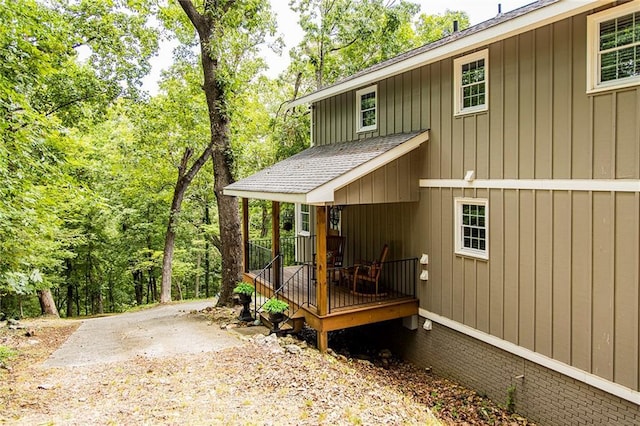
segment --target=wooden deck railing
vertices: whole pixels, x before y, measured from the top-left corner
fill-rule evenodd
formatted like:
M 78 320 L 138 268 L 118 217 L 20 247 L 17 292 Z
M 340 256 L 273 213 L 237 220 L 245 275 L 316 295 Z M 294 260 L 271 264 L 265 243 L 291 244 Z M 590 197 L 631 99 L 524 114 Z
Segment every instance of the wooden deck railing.
M 405 298 L 416 298 L 416 285 L 418 273 L 418 258 L 384 261 L 378 284 L 378 293 L 375 292 L 375 284 L 371 283 L 354 289 L 353 278 L 349 273 L 349 268 L 335 268 L 328 272 L 328 281 L 334 285 L 328 285 L 329 297 L 329 312 L 341 309 L 383 301 L 390 301 Z
M 283 298 L 299 307 L 309 306 L 317 309 L 316 278 L 316 271 L 313 263 L 315 248 L 313 244 L 315 237 L 287 237 L 280 240 L 281 254 L 273 259 L 271 253 L 271 241 L 266 239 L 251 241 L 249 247 L 250 270 L 255 271 L 254 285 L 257 279 L 270 284 L 275 293 L 272 297 Z M 326 312 L 330 313 L 355 307 L 406 298 L 415 298 L 418 273 L 418 258 L 385 261 L 379 278 L 377 294 L 372 283 L 354 288 L 353 277 L 349 275 L 350 267 L 329 268 L 327 272 L 328 306 Z M 280 282 L 274 282 L 279 276 Z M 256 312 L 261 307 L 256 305 Z M 274 270 L 277 266 L 279 273 Z

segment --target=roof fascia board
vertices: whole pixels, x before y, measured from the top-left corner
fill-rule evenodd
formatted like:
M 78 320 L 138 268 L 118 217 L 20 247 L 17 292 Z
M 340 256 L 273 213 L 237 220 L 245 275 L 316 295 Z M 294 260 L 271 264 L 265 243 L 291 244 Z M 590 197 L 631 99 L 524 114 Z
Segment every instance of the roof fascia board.
M 380 155 L 315 189 L 311 191 L 307 194 L 307 198 L 308 204 L 333 204 L 335 191 L 370 173 L 379 168 L 419 147 L 423 143 L 429 140 L 429 131 L 427 130 L 402 143 L 396 147 Z
M 271 201 L 294 203 L 306 203 L 306 198 L 305 194 L 293 193 L 279 193 L 275 192 L 253 191 L 248 191 L 228 189 L 224 189 L 222 193 L 226 196 L 233 196 L 245 198 L 264 200 Z
M 311 103 L 343 93 L 353 89 L 377 82 L 389 77 L 403 73 L 411 70 L 461 53 L 470 51 L 482 46 L 526 32 L 605 5 L 612 2 L 612 0 L 566 0 L 539 9 L 496 25 L 474 34 L 456 40 L 441 46 L 348 81 L 331 86 L 323 90 L 317 91 L 290 102 L 286 108 L 290 108 L 304 104 Z

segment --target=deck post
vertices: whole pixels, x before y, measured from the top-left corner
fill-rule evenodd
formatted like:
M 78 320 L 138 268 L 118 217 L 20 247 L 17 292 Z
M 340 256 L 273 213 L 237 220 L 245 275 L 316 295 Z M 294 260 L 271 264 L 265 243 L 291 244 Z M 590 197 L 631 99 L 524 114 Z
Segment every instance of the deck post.
M 278 290 L 281 286 L 281 259 L 276 257 L 280 255 L 280 202 L 276 201 L 272 201 L 272 256 L 275 260 L 273 264 L 273 283 L 275 283 L 275 289 Z
M 243 266 L 244 272 L 249 272 L 249 211 L 248 198 L 244 197 L 242 199 L 242 227 L 243 249 Z
M 328 348 L 328 332 L 326 331 L 318 331 L 317 334 L 317 346 L 318 350 L 322 353 L 326 353 Z
M 316 206 L 316 213 L 316 276 L 317 280 L 316 285 L 316 297 L 318 314 L 321 316 L 328 314 L 328 297 L 327 274 L 327 257 L 326 253 L 327 229 L 327 210 L 326 206 Z

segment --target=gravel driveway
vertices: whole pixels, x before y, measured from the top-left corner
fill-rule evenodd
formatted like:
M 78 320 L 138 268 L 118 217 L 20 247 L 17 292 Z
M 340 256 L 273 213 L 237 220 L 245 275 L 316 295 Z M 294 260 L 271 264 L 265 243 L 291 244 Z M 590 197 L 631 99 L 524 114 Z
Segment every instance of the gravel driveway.
M 71 367 L 123 361 L 139 356 L 151 358 L 218 351 L 227 348 L 241 345 L 242 341 L 235 336 L 190 313 L 214 305 L 215 300 L 206 300 L 159 306 L 141 311 L 112 316 L 85 320 L 75 333 L 42 365 L 46 367 Z

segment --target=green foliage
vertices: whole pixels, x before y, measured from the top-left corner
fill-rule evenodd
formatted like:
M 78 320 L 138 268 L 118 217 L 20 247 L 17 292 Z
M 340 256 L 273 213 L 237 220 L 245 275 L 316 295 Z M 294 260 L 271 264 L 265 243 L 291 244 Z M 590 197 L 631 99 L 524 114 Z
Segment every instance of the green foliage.
M 289 308 L 289 304 L 279 299 L 274 298 L 270 298 L 263 306 L 263 310 L 271 314 L 276 314 L 283 313 Z
M 8 347 L 0 345 L 0 365 L 6 364 L 6 362 L 15 357 L 18 355 L 18 352 Z
M 412 47 L 413 31 L 410 22 L 419 9 L 419 5 L 403 0 L 389 4 L 383 0 L 332 0 L 293 0 L 290 4 L 292 9 L 300 14 L 300 24 L 305 34 L 303 40 L 298 47 L 292 50 L 293 69 L 304 76 L 305 86 L 302 90 L 317 89 L 329 84 L 369 66 L 394 56 Z
M 420 15 L 416 24 L 416 45 L 423 45 L 441 39 L 453 33 L 453 21 L 457 21 L 459 30 L 467 29 L 470 24 L 469 18 L 467 12 L 457 11 L 453 11 L 447 10 L 444 14 L 440 15 L 439 14 L 429 15 L 423 13 Z
M 511 414 L 515 412 L 516 396 L 516 391 L 517 389 L 515 385 L 510 385 L 507 389 L 507 394 L 506 407 L 507 411 Z
M 243 294 L 249 296 L 251 296 L 255 291 L 255 290 L 254 286 L 248 283 L 244 282 L 239 282 L 233 290 L 234 293 L 239 294 Z

